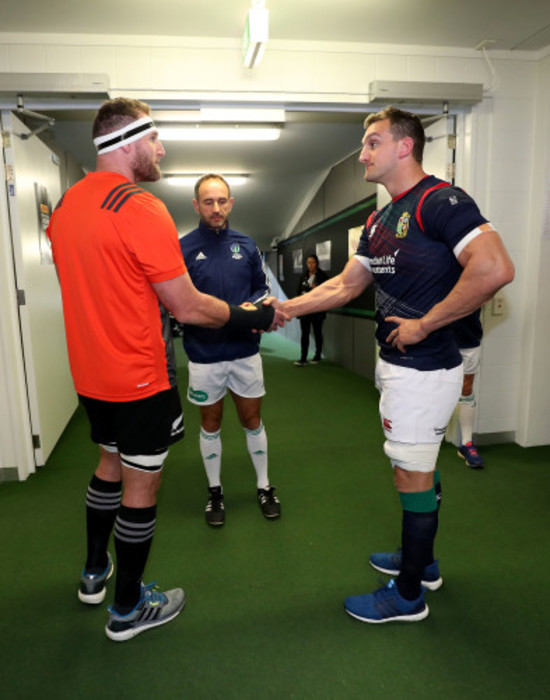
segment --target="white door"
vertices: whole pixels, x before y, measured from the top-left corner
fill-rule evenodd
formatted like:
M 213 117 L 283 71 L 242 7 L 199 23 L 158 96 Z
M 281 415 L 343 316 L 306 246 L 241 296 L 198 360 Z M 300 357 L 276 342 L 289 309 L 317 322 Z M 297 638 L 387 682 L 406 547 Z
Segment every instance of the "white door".
M 448 182 L 454 185 L 455 157 L 455 116 L 441 116 L 425 119 L 425 125 L 426 143 L 424 151 L 423 168 L 425 172 Z
M 441 117 L 434 122 L 424 127 L 427 138 L 425 153 L 424 166 L 425 171 L 455 185 L 456 125 L 456 117 Z M 450 420 L 445 437 L 446 440 L 455 444 L 460 444 L 460 439 L 458 417 L 458 405 Z
M 8 112 L 2 112 L 2 129 L 6 135 L 4 142 L 4 157 L 6 166 L 8 204 L 19 312 L 23 362 L 36 467 L 44 464 L 78 404 L 68 365 L 60 291 L 45 232 L 48 219 L 60 196 L 60 175 L 57 157 L 35 135 L 25 139 L 31 132 L 16 116 Z

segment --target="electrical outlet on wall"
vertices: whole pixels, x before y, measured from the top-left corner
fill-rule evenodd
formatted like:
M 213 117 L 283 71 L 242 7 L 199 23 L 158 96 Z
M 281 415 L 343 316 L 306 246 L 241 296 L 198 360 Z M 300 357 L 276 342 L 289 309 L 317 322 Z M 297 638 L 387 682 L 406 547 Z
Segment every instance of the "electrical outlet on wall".
M 491 314 L 494 316 L 502 315 L 504 312 L 504 296 L 497 295 L 492 298 L 491 305 Z

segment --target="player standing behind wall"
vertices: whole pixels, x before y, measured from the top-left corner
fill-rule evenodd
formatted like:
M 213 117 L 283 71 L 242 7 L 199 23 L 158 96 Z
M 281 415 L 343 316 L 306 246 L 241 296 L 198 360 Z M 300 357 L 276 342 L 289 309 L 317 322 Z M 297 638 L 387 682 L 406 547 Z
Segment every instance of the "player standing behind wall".
M 461 395 L 458 406 L 458 420 L 460 431 L 460 444 L 457 451 L 459 456 L 463 458 L 468 466 L 474 469 L 480 469 L 484 467 L 484 462 L 473 441 L 473 431 L 476 413 L 476 396 L 474 390 L 475 375 L 479 372 L 481 353 L 481 345 L 483 334 L 483 330 L 481 322 L 481 308 L 472 314 L 454 322 L 452 326 L 463 360 L 464 375 Z

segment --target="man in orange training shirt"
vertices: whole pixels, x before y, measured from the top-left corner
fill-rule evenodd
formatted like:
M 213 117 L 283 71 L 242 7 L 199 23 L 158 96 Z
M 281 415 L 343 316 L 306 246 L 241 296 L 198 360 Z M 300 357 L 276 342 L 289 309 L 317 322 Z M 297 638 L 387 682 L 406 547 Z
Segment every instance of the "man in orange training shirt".
M 87 490 L 87 560 L 80 580 L 79 599 L 87 604 L 101 604 L 106 594 L 105 586 L 114 569 L 107 547 L 113 527 L 117 562 L 115 593 L 106 629 L 107 637 L 122 642 L 152 627 L 166 623 L 178 615 L 186 603 L 181 587 L 161 593 L 141 583 L 155 528 L 156 498 L 169 445 L 184 437 L 183 415 L 176 380 L 174 348 L 169 330 L 168 310 L 181 322 L 212 327 L 228 326 L 240 330 L 276 328 L 282 316 L 263 306 L 253 311 L 233 306 L 197 290 L 190 279 L 180 250 L 176 227 L 163 203 L 135 183 L 157 181 L 161 175 L 158 163 L 165 153 L 147 103 L 120 97 L 102 105 L 93 124 L 94 143 L 98 149 L 97 168 L 64 193 L 53 214 L 48 229 L 61 288 L 69 358 L 75 388 L 90 420 L 92 440 L 100 446 L 100 460 Z

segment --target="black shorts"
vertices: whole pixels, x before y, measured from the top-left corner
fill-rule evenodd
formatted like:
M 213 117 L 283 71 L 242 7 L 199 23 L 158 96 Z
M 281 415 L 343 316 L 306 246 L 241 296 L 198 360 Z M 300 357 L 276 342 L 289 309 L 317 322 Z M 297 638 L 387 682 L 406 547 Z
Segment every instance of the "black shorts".
M 125 402 L 112 402 L 99 400 L 79 395 L 79 399 L 86 411 L 91 427 L 91 440 L 98 444 L 116 447 L 120 453 L 131 455 L 151 455 L 166 450 L 168 446 L 184 437 L 184 427 L 182 406 L 178 389 L 175 387 L 143 399 Z

